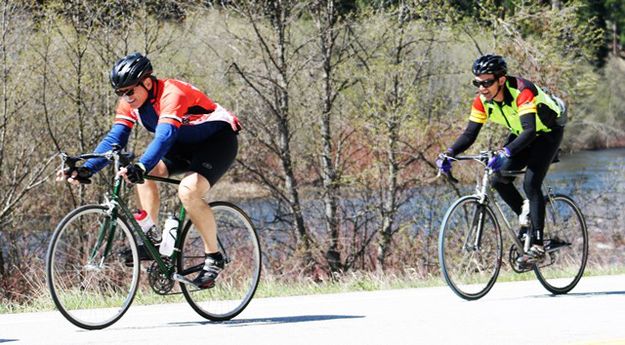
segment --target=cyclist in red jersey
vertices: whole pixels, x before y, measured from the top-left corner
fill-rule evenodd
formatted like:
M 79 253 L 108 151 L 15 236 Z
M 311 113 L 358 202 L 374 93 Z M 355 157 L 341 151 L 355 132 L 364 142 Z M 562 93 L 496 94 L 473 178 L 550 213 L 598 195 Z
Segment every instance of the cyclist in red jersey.
M 489 120 L 507 127 L 510 131 L 508 138 L 488 164 L 493 171 L 526 169 L 523 186 L 528 200 L 526 202 L 513 183 L 514 178 L 498 175 L 493 182 L 493 186 L 505 201 L 519 217 L 520 233 L 525 232 L 531 223 L 535 235 L 529 252 L 519 258 L 518 263 L 522 265 L 537 263 L 545 258 L 543 235 L 545 212 L 545 199 L 541 189 L 543 181 L 550 165 L 554 159 L 562 140 L 566 118 L 566 108 L 560 99 L 544 92 L 540 87 L 525 79 L 507 75 L 507 64 L 501 56 L 489 54 L 477 58 L 472 69 L 474 76 L 473 85 L 479 90 L 473 101 L 468 124 L 463 134 L 437 160 L 437 165 L 444 174 L 451 171 L 451 162 L 444 157 L 458 155 L 471 146 L 477 137 L 483 124 Z
M 194 224 L 202 236 L 206 252 L 204 268 L 192 283 L 201 288 L 214 287 L 215 280 L 224 266 L 224 259 L 217 246 L 215 219 L 211 209 L 203 198 L 234 162 L 238 149 L 237 133 L 241 129 L 237 117 L 213 101 L 197 88 L 185 82 L 173 79 L 158 79 L 152 75 L 153 69 L 150 60 L 139 53 L 134 53 L 117 60 L 110 74 L 111 84 L 119 98 L 113 125 L 111 130 L 94 151 L 99 153 L 109 151 L 115 143 L 125 147 L 132 129 L 137 122 L 155 136 L 137 162 L 120 169 L 119 174 L 129 182 L 137 184 L 137 192 L 140 205 L 156 224 L 160 205 L 159 191 L 156 182 L 142 178 L 146 173 L 164 178 L 180 172 L 185 174 L 179 185 L 178 195 Z M 90 177 L 109 163 L 104 159 L 90 159 L 82 166 L 73 171 L 59 171 L 57 180 L 66 180 L 73 184 L 88 182 Z M 150 259 L 142 245 L 139 251 L 141 259 Z

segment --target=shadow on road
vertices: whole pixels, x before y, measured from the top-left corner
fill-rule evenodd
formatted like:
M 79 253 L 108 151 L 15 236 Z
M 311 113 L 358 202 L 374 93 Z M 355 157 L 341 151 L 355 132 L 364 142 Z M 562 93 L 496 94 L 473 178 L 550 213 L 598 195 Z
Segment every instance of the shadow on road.
M 145 327 L 113 327 L 108 330 L 113 331 L 122 331 L 130 329 L 147 329 L 167 327 L 188 327 L 206 325 L 223 325 L 227 327 L 240 327 L 256 325 L 270 325 L 319 321 L 362 318 L 366 316 L 356 315 L 303 315 L 301 316 L 294 316 L 276 317 L 260 318 L 238 319 L 226 321 L 207 321 L 171 322 L 166 324 L 166 327 L 162 324 Z M 88 330 L 78 330 L 78 332 L 92 332 Z M 0 343 L 2 343 L 3 339 L 0 339 Z M 14 340 L 4 340 L 7 341 L 16 341 Z
M 568 296 L 573 297 L 591 297 L 600 296 L 621 295 L 625 295 L 625 291 L 598 291 L 596 292 L 590 292 L 570 293 L 558 295 L 549 294 L 533 296 L 535 298 L 551 298 L 558 297 L 563 298 Z
M 583 296 L 581 297 L 587 296 L 589 297 L 593 296 L 612 295 L 625 295 L 625 291 L 601 291 L 597 292 L 593 292 L 573 293 L 569 293 L 566 295 L 573 296 Z
M 183 326 L 188 326 L 210 324 L 222 324 L 231 327 L 240 327 L 254 325 L 263 325 L 282 324 L 306 322 L 348 319 L 363 318 L 366 316 L 354 315 L 302 315 L 300 316 L 272 317 L 264 318 L 237 319 L 219 322 L 210 321 L 186 322 L 170 323 L 170 325 Z
M 4 339 L 0 338 L 0 343 L 6 343 L 11 342 L 18 341 L 18 339 Z

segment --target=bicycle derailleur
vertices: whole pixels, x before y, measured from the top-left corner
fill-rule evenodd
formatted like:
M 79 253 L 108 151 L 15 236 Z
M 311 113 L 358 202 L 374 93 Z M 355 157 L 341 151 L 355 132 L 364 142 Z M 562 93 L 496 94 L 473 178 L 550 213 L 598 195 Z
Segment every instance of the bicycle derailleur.
M 165 274 L 160 271 L 158 263 L 154 260 L 151 265 L 147 270 L 149 283 L 154 292 L 160 295 L 166 295 L 170 293 L 173 288 L 175 281 L 171 279 Z M 171 264 L 171 258 L 162 258 L 169 267 Z

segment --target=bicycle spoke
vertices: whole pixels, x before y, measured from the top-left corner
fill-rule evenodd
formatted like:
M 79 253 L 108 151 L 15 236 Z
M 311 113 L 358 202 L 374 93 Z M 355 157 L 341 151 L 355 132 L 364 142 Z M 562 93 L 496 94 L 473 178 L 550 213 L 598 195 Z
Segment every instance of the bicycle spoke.
M 227 203 L 220 202 L 211 204 L 217 224 L 217 232 L 221 251 L 227 260 L 224 270 L 220 273 L 214 288 L 201 290 L 193 289 L 186 285 L 182 285 L 183 294 L 191 306 L 202 316 L 212 320 L 228 320 L 239 314 L 247 305 L 254 295 L 260 276 L 260 246 L 253 226 L 245 214 L 235 206 Z M 183 237 L 182 253 L 178 265 L 178 272 L 187 272 L 191 267 L 203 264 L 204 258 L 204 247 L 200 235 L 190 222 L 185 229 Z M 194 279 L 195 273 L 185 277 L 190 280 Z
M 54 235 L 48 251 L 47 260 L 48 285 L 56 306 L 69 321 L 82 328 L 91 329 L 103 328 L 117 321 L 125 312 L 132 301 L 138 283 L 139 273 L 138 267 L 126 267 L 116 255 L 120 250 L 135 245 L 127 225 L 121 219 L 117 220 L 115 232 L 109 232 L 109 228 L 100 226 L 108 223 L 109 216 L 106 207 L 93 205 L 78 208 L 61 221 Z
M 540 282 L 546 289 L 555 294 L 561 294 L 570 291 L 582 277 L 586 264 L 588 252 L 588 236 L 585 221 L 579 209 L 569 197 L 557 195 L 547 199 L 544 235 L 547 254 L 546 262 L 535 268 L 535 272 Z
M 456 202 L 450 209 L 442 223 L 439 241 L 439 257 L 444 278 L 455 293 L 466 299 L 476 299 L 485 295 L 492 286 L 499 271 L 499 265 L 501 254 L 501 235 L 492 211 L 479 204 L 475 197 L 465 197 Z

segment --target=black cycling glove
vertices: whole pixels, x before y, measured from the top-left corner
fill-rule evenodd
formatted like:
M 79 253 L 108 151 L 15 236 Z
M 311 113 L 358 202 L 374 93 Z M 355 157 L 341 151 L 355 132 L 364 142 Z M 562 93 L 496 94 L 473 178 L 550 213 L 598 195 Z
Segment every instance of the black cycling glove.
M 129 181 L 134 184 L 142 184 L 144 181 L 145 168 L 140 164 L 134 163 L 127 166 L 126 167 L 127 171 L 126 175 Z
M 77 175 L 72 178 L 74 179 L 81 183 L 85 184 L 89 184 L 91 183 L 91 179 L 90 178 L 93 174 L 93 172 L 89 169 L 85 167 L 77 167 L 69 168 L 69 167 L 64 169 L 64 173 L 67 178 L 73 177 L 72 176 L 75 171 Z

